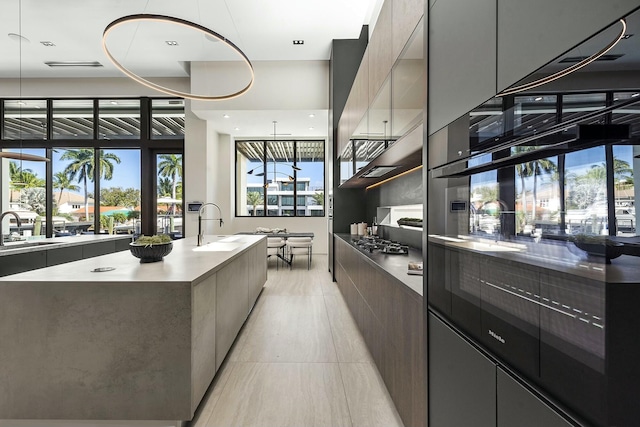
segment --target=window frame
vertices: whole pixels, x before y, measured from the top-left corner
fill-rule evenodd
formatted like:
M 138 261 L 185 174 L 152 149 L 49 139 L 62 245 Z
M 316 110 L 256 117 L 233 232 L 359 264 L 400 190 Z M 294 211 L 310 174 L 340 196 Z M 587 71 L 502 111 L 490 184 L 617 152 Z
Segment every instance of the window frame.
M 306 191 L 304 190 L 298 190 L 298 170 L 292 169 L 292 175 L 294 179 L 291 183 L 293 193 L 284 195 L 280 194 L 270 196 L 267 190 L 263 194 L 263 205 L 256 209 L 256 216 L 239 212 L 240 183 L 238 177 L 239 144 L 248 143 L 262 143 L 262 160 L 261 164 L 253 169 L 261 168 L 266 171 L 270 162 L 267 156 L 267 144 L 277 142 L 293 142 L 293 155 L 291 161 L 285 163 L 298 166 L 298 142 L 314 142 L 321 143 L 323 155 L 322 162 L 322 171 L 323 193 L 325 193 L 327 178 L 326 168 L 327 164 L 326 139 L 282 139 L 278 140 L 256 139 L 237 139 L 234 145 L 234 173 L 235 217 L 238 218 L 296 217 L 308 218 L 312 216 L 321 217 L 326 217 L 326 208 L 322 209 L 322 215 L 298 215 L 298 191 Z M 268 201 L 269 197 L 278 197 L 278 211 L 282 212 L 282 197 L 289 197 L 293 197 L 294 204 L 291 206 L 287 205 L 287 213 L 291 207 L 294 215 L 272 214 L 273 210 L 269 208 Z M 263 186 L 268 186 L 268 180 L 266 172 L 263 177 Z M 306 213 L 306 203 L 303 207 Z

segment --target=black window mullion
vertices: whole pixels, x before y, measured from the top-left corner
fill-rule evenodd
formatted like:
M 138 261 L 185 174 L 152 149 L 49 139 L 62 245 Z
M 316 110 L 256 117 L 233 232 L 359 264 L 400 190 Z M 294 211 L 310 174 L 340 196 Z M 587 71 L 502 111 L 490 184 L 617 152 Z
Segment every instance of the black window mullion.
M 94 188 L 94 234 L 100 234 L 100 179 L 101 174 L 100 167 L 100 147 L 96 147 L 94 150 L 94 166 L 93 170 Z
M 606 182 L 607 193 L 608 231 L 609 236 L 614 236 L 617 234 L 617 230 L 615 214 L 615 186 L 614 165 L 613 146 L 609 144 L 605 146 Z
M 298 216 L 297 205 L 297 173 L 296 169 L 293 169 L 293 178 L 294 176 L 293 185 L 293 194 L 294 202 L 293 206 L 294 212 L 294 216 Z M 297 141 L 293 140 L 293 163 L 294 167 L 296 165 L 297 157 Z
M 52 158 L 53 148 L 46 148 L 46 156 L 50 161 L 45 163 L 45 189 L 46 195 L 45 199 L 46 213 L 45 219 L 46 227 L 46 237 L 48 238 L 53 237 L 53 219 L 52 221 L 53 213 L 53 169 Z
M 267 141 L 263 141 L 263 170 L 264 174 L 263 179 L 263 216 L 267 217 L 268 203 L 268 195 L 267 190 L 268 186 L 267 181 L 268 183 L 267 174 Z
M 99 100 L 94 98 L 93 103 L 93 138 L 95 141 L 99 140 Z
M 4 131 L 4 100 L 0 98 L 0 140 L 2 140 L 5 138 Z
M 560 206 L 560 226 L 561 234 L 565 234 L 566 226 L 566 194 L 565 187 L 566 189 L 565 168 L 565 155 L 561 153 L 558 157 L 559 186 Z
M 151 139 L 152 106 L 151 105 L 152 100 L 148 97 L 144 97 L 140 99 L 140 140 L 147 140 Z

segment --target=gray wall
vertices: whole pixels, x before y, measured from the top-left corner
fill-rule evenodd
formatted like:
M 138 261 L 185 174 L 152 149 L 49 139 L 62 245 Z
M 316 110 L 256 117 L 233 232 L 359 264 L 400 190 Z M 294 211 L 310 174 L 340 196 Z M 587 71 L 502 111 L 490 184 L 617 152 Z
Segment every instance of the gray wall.
M 334 40 L 332 44 L 332 52 L 330 74 L 331 87 L 330 102 L 330 112 L 333 140 L 330 161 L 335 162 L 337 134 L 337 126 L 356 74 L 368 43 L 368 27 L 364 25 L 359 40 Z M 365 221 L 365 210 L 364 189 L 348 189 L 338 188 L 340 183 L 340 171 L 339 164 L 334 164 L 331 176 L 332 181 L 334 213 L 330 231 L 337 233 L 348 233 L 350 223 Z
M 424 195 L 422 181 L 422 170 L 418 170 L 398 178 L 380 186 L 366 191 L 366 217 L 365 221 L 369 224 L 377 213 L 377 207 L 382 206 L 391 206 L 421 204 L 424 202 Z M 417 230 L 402 229 L 389 227 L 380 227 L 378 234 L 382 237 L 404 243 L 416 248 L 422 248 L 422 233 Z

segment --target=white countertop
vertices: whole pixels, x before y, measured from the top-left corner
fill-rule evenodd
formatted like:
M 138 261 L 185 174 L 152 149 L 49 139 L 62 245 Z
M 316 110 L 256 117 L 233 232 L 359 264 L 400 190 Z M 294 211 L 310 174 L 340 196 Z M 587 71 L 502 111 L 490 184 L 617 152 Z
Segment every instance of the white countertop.
M 109 240 L 131 239 L 131 235 L 86 234 L 88 235 L 82 235 L 36 239 L 24 241 L 17 241 L 13 242 L 5 241 L 4 248 L 0 249 L 0 257 L 2 256 L 46 250 L 66 246 L 72 246 Z
M 142 263 L 128 251 L 123 251 L 12 275 L 0 278 L 0 285 L 11 282 L 44 282 L 55 283 L 94 282 L 139 282 L 143 283 L 160 282 L 192 282 L 208 277 L 242 252 L 267 237 L 250 235 L 217 236 L 207 235 L 204 239 L 205 244 L 198 248 L 195 237 L 173 241 L 173 250 L 162 261 L 151 263 Z M 115 267 L 113 271 L 93 272 L 94 268 Z M 76 239 L 75 237 L 59 239 Z

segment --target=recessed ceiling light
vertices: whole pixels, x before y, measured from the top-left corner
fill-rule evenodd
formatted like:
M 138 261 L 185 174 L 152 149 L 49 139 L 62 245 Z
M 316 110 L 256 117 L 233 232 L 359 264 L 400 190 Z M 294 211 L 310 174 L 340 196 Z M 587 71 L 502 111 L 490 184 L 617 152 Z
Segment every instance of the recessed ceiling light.
M 165 41 L 166 44 L 170 46 L 178 46 L 178 42 L 177 41 L 169 40 L 170 41 Z
M 224 113 L 223 118 L 227 119 L 231 117 L 227 114 L 225 114 Z
M 539 101 L 543 100 L 543 97 L 539 96 L 540 97 L 536 97 L 535 100 L 535 101 Z
M 44 63 L 50 67 L 103 67 L 103 65 L 97 61 L 48 61 Z
M 315 116 L 316 115 L 312 113 L 311 115 L 310 113 L 308 117 L 310 118 L 314 118 Z
M 302 45 L 304 44 L 304 40 L 293 40 L 293 45 Z
M 43 46 L 50 47 L 56 46 L 53 42 L 49 41 L 40 41 L 40 42 Z
M 314 127 L 309 127 L 309 130 L 314 130 Z
M 241 129 L 239 127 L 235 127 L 234 129 L 235 131 L 239 131 Z

